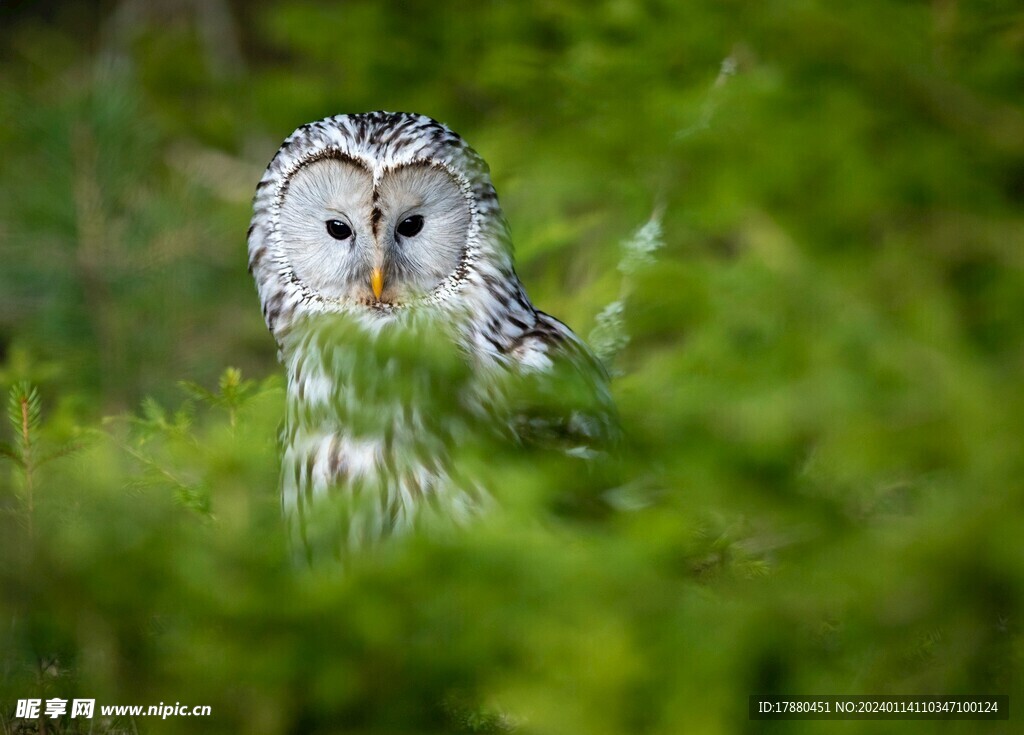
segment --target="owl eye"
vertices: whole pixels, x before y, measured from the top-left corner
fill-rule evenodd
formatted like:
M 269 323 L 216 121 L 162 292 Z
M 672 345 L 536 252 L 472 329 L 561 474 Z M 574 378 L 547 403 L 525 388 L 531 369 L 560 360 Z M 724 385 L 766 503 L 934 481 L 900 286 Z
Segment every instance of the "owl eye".
M 403 237 L 412 237 L 419 233 L 423 226 L 423 217 L 420 215 L 413 215 L 402 221 L 396 228 L 397 233 Z
M 339 220 L 330 220 L 326 222 L 326 228 L 329 235 L 335 239 L 340 240 L 345 240 L 352 236 L 352 231 L 349 225 Z

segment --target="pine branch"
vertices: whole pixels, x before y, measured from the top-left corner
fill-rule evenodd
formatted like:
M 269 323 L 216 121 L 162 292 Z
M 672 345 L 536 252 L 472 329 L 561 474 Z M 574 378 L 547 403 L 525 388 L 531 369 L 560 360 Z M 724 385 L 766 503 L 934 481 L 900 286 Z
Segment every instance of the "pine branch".
M 597 355 L 613 375 L 617 373 L 612 368 L 613 359 L 629 344 L 630 338 L 625 321 L 625 312 L 628 298 L 633 289 L 633 281 L 638 271 L 655 263 L 654 253 L 664 245 L 661 225 L 662 209 L 657 207 L 647 222 L 635 231 L 633 235 L 621 244 L 621 256 L 618 268 L 623 275 L 618 298 L 608 304 L 597 316 L 595 326 L 588 337 L 588 341 Z
M 11 444 L 4 442 L 0 442 L 0 456 L 8 459 L 15 463 L 18 467 L 23 467 L 23 461 L 21 456 L 17 449 Z
M 61 446 L 46 453 L 37 460 L 36 465 L 41 466 L 55 460 L 71 455 L 85 447 L 87 442 L 83 439 L 75 439 L 65 443 Z
M 21 469 L 25 481 L 24 489 L 25 509 L 30 539 L 33 531 L 35 471 L 37 465 L 33 456 L 33 448 L 35 436 L 41 421 L 41 402 L 36 388 L 27 382 L 21 382 L 11 388 L 9 396 L 8 417 L 18 436 L 20 445 L 17 450 L 20 459 L 17 463 Z
M 192 381 L 179 381 L 179 386 L 193 397 L 213 407 L 225 409 L 228 413 L 230 426 L 235 428 L 237 411 L 256 391 L 258 386 L 254 380 L 243 380 L 241 371 L 233 367 L 227 367 L 221 375 L 218 382 L 219 392 L 215 393 Z

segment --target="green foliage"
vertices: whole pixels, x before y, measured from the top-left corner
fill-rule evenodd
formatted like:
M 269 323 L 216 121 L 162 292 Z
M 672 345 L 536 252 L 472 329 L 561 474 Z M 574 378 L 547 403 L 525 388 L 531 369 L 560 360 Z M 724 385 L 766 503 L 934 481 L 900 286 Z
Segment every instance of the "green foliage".
M 31 537 L 35 512 L 37 476 L 41 468 L 54 460 L 70 455 L 84 445 L 82 439 L 78 438 L 54 447 L 41 437 L 42 419 L 41 399 L 37 389 L 28 382 L 19 382 L 10 389 L 8 404 L 8 421 L 16 439 L 14 443 L 0 442 L 0 457 L 11 461 L 17 469 L 20 482 L 17 487 L 14 507 L 5 508 L 11 516 L 20 519 Z
M 750 693 L 1008 693 L 1021 702 L 1024 489 L 1024 247 L 1024 26 L 1017 3 L 579 1 L 499 3 L 262 0 L 244 4 L 115 2 L 98 15 L 80 3 L 0 4 L 0 383 L 11 395 L 0 458 L 0 724 L 18 733 L 13 701 L 29 697 L 95 697 L 98 704 L 211 704 L 213 717 L 93 721 L 93 732 L 328 732 L 715 733 L 759 731 L 745 717 Z M 454 447 L 460 467 L 486 479 L 497 500 L 495 511 L 466 529 L 400 539 L 358 556 L 346 570 L 294 566 L 279 513 L 277 434 L 285 404 L 278 365 L 245 269 L 244 238 L 253 188 L 280 140 L 299 124 L 334 113 L 372 109 L 418 110 L 450 123 L 488 160 L 517 244 L 518 270 L 536 304 L 592 338 L 612 364 L 625 439 L 619 455 L 593 464 L 538 448 L 467 439 Z M 466 379 L 450 356 L 418 343 L 402 344 L 393 395 L 415 394 L 416 360 L 431 365 L 429 391 Z M 934 723 L 845 722 L 843 732 L 934 732 Z M 820 723 L 789 721 L 773 732 L 820 732 Z M 88 725 L 64 719 L 45 731 L 88 732 Z M 986 732 L 1015 732 L 1015 720 L 985 724 Z M 943 731 L 976 733 L 980 723 L 958 722 Z
M 251 397 L 256 388 L 255 382 L 250 380 L 242 381 L 240 369 L 235 368 L 227 368 L 222 374 L 219 380 L 219 393 L 214 393 L 191 381 L 181 381 L 180 386 L 195 398 L 212 406 L 222 408 L 228 412 L 230 426 L 235 427 L 237 411 L 247 398 Z
M 8 419 L 19 439 L 18 452 L 10 454 L 20 466 L 24 467 L 30 457 L 33 437 L 39 429 L 41 418 L 41 402 L 37 390 L 28 383 L 21 383 L 14 386 L 9 393 L 8 410 Z

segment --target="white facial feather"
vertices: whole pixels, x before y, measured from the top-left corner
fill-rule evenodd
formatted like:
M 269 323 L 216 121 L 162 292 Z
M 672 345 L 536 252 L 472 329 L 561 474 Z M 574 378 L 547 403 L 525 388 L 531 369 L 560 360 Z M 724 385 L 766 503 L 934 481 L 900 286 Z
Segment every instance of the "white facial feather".
M 378 205 L 382 214 L 380 234 L 386 257 L 386 275 L 390 277 L 399 302 L 430 293 L 455 271 L 463 258 L 471 216 L 469 204 L 459 184 L 443 168 L 425 163 L 414 163 L 386 172 L 378 185 L 379 198 Z M 400 223 L 412 217 L 422 217 L 422 229 L 413 237 L 403 237 L 399 231 Z
M 371 201 L 372 177 L 366 170 L 348 161 L 334 158 L 323 158 L 311 162 L 298 169 L 290 181 L 280 208 L 279 230 L 283 254 L 291 266 L 296 277 L 327 299 L 335 300 L 355 297 L 354 291 L 361 285 L 364 292 L 368 289 L 368 269 L 372 260 L 374 241 L 371 225 Z M 353 233 L 347 240 L 337 240 L 328 233 L 326 222 L 337 219 L 348 225 Z

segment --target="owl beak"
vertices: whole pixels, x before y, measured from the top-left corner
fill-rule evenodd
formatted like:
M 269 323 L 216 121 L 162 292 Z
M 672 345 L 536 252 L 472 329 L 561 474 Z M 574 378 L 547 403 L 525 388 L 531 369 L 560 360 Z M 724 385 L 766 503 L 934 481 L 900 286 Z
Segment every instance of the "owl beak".
M 379 268 L 373 268 L 371 275 L 371 287 L 374 295 L 377 300 L 380 300 L 383 289 L 384 280 L 382 270 Z

